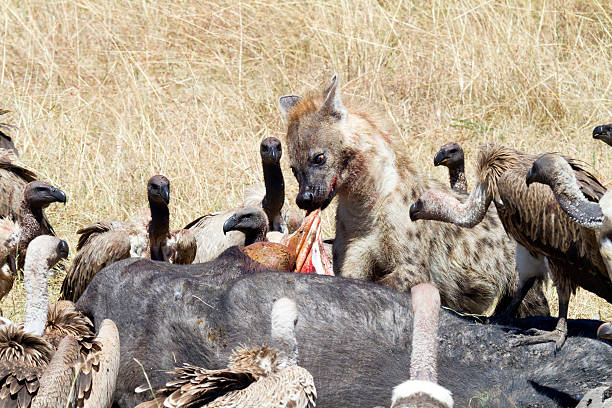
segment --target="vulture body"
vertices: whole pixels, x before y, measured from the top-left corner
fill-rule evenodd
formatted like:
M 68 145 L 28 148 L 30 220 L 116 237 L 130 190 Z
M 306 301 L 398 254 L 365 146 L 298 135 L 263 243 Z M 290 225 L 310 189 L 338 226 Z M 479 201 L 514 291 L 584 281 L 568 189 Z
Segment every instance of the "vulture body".
M 572 167 L 564 157 L 554 154 L 544 154 L 534 162 L 526 177 L 527 184 L 540 183 L 550 187 L 561 209 L 575 222 L 584 228 L 593 230 L 596 235 L 599 245 L 599 252 L 608 275 L 608 286 L 612 285 L 612 191 L 608 190 L 598 202 L 589 201 L 582 193 Z M 598 328 L 598 335 L 605 338 L 612 339 L 612 323 L 607 323 Z
M 4 150 L 10 152 L 15 156 L 19 157 L 19 152 L 15 146 L 12 138 L 8 132 L 15 127 L 6 123 L 0 123 L 0 150 Z M 9 112 L 9 110 L 0 109 L 0 116 L 2 116 Z
M 58 302 L 49 308 L 48 282 L 50 269 L 58 260 L 67 256 L 68 248 L 66 242 L 52 236 L 41 236 L 34 239 L 29 246 L 24 273 L 26 289 L 26 315 L 23 327 L 19 327 L 9 322 L 0 327 L 0 406 L 22 408 L 33 406 L 38 407 L 53 407 L 57 399 L 68 395 L 74 376 L 79 374 L 69 407 L 109 407 L 119 363 L 119 348 L 117 327 L 110 321 L 101 322 L 99 337 L 95 336 L 91 321 L 76 311 L 71 302 Z M 106 400 L 97 397 L 105 394 Z
M 155 400 L 138 405 L 137 408 L 154 408 L 161 404 L 167 407 L 177 408 L 200 407 L 214 408 L 228 407 L 240 407 L 281 408 L 285 407 L 310 408 L 315 407 L 316 391 L 312 375 L 305 369 L 297 365 L 298 357 L 298 347 L 293 328 L 297 322 L 296 303 L 284 297 L 274 302 L 272 309 L 271 336 L 274 342 L 274 349 L 264 346 L 252 349 L 242 347 L 233 351 L 227 369 L 209 370 L 187 364 L 169 373 L 177 377 L 157 392 Z M 136 392 L 145 392 L 147 387 L 139 387 Z
M 132 222 L 102 221 L 85 226 L 76 232 L 80 234 L 77 246 L 77 253 L 62 285 L 61 292 L 61 298 L 73 301 L 77 301 L 95 274 L 105 266 L 122 259 L 130 257 L 146 257 L 156 260 L 185 264 L 193 262 L 196 251 L 195 239 L 189 230 L 181 230 L 170 233 L 169 228 L 169 182 L 166 177 L 159 175 L 150 178 L 147 185 L 147 194 L 151 215 L 150 222 Z
M 442 191 L 431 190 L 423 194 L 410 208 L 411 219 L 426 219 L 444 221 L 467 227 L 477 225 L 483 218 L 489 205 L 493 201 L 505 229 L 526 251 L 516 253 L 520 276 L 519 288 L 512 304 L 514 308 L 518 304 L 535 279 L 542 274 L 545 257 L 555 282 L 559 296 L 559 319 L 555 331 L 548 333 L 539 332 L 533 338 L 520 342 L 524 344 L 539 342 L 554 341 L 558 349 L 562 346 L 567 333 L 566 320 L 570 295 L 580 286 L 612 302 L 612 286 L 601 257 L 595 233 L 576 224 L 562 210 L 549 188 L 541 185 L 528 186 L 525 181 L 527 173 L 537 156 L 499 145 L 489 144 L 483 146 L 478 155 L 478 183 L 464 204 Z M 582 191 L 589 200 L 597 202 L 605 192 L 605 188 L 575 161 L 568 158 Z
M 96 326 L 105 318 L 114 319 L 121 335 L 121 363 L 115 396 L 117 407 L 133 407 L 145 401 L 147 395 L 134 393 L 135 388 L 147 382 L 136 359 L 142 364 L 154 389 L 162 387 L 174 377 L 166 373 L 175 367 L 177 361 L 214 369 L 225 368 L 232 349 L 245 344 L 271 344 L 272 340 L 268 329 L 272 304 L 277 299 L 288 297 L 296 300 L 299 320 L 295 330 L 299 349 L 299 364 L 313 375 L 317 391 L 317 406 L 370 407 L 391 405 L 391 389 L 405 376 L 411 360 L 413 317 L 410 294 L 390 289 L 378 284 L 350 279 L 309 274 L 291 274 L 267 271 L 236 248 L 231 248 L 214 260 L 203 264 L 175 265 L 140 259 L 123 260 L 105 268 L 92 281 L 76 307 L 91 318 Z M 569 333 L 566 346 L 557 352 L 543 345 L 516 347 L 510 344 L 509 327 L 517 330 L 533 327 L 548 329 L 554 327 L 556 319 L 545 317 L 518 319 L 510 327 L 482 324 L 444 309 L 439 314 L 438 384 L 452 391 L 456 406 L 468 406 L 471 401 L 480 401 L 485 406 L 506 406 L 509 400 L 518 406 L 574 406 L 586 391 L 612 379 L 612 344 L 592 338 L 599 321 L 568 320 Z
M 285 197 L 284 180 L 280 163 L 282 152 L 281 142 L 277 138 L 269 137 L 262 141 L 260 147 L 260 154 L 262 162 L 265 188 L 257 186 L 249 190 L 242 207 L 214 213 L 202 216 L 189 223 L 185 228 L 193 232 L 197 242 L 197 254 L 194 262 L 200 263 L 212 260 L 229 247 L 250 245 L 251 238 L 245 236 L 242 232 L 235 230 L 227 233 L 223 232 L 223 224 L 235 213 L 246 207 L 261 207 L 268 218 L 268 232 L 281 232 L 285 234 L 290 231 L 288 224 L 293 228 L 300 225 L 301 219 L 297 222 L 297 217 L 291 213 L 283 213 L 282 209 Z M 285 221 L 284 214 L 289 218 L 289 222 Z

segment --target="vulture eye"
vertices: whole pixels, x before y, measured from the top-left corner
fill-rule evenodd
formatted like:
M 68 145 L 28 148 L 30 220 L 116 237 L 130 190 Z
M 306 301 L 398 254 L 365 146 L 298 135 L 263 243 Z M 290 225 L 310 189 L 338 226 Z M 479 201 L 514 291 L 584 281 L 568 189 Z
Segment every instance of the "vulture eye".
M 457 149 L 453 149 L 455 148 L 451 149 L 449 153 L 452 154 L 453 154 L 457 153 Z
M 325 163 L 326 159 L 325 155 L 323 154 L 318 154 L 313 160 L 314 164 L 318 165 L 322 165 Z

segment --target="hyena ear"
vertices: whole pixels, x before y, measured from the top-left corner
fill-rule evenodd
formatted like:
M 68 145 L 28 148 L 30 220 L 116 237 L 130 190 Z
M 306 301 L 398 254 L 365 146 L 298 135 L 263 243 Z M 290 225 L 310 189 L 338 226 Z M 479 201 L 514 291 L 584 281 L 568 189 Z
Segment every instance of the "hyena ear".
M 284 120 L 287 124 L 288 120 L 289 112 L 302 100 L 302 96 L 292 95 L 287 95 L 279 97 L 279 107 L 281 111 Z
M 336 119 L 341 120 L 345 118 L 347 114 L 347 111 L 342 102 L 340 97 L 340 93 L 338 87 L 339 86 L 338 75 L 336 72 L 332 78 L 331 85 L 327 88 L 326 93 L 325 101 L 320 111 Z

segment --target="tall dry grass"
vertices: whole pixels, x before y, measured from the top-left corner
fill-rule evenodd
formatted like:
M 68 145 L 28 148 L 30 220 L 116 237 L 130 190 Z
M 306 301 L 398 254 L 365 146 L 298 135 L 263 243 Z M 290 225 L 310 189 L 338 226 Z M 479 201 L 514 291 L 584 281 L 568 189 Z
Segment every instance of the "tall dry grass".
M 612 3 L 599 0 L 462 1 L 309 1 L 279 2 L 267 0 L 244 1 L 91 1 L 6 0 L 0 11 L 0 83 L 1 107 L 14 111 L 8 119 L 19 128 L 14 132 L 24 163 L 68 193 L 67 206 L 52 206 L 47 210 L 58 234 L 74 248 L 76 228 L 91 221 L 112 218 L 125 219 L 145 207 L 145 182 L 151 174 L 162 173 L 170 177 L 172 225 L 179 227 L 196 216 L 240 203 L 246 185 L 261 181 L 257 142 L 266 136 L 283 137 L 284 130 L 275 103 L 280 94 L 323 88 L 334 70 L 340 72 L 345 98 L 387 113 L 403 144 L 426 174 L 446 179 L 445 170 L 432 167 L 432 156 L 440 144 L 453 140 L 463 143 L 469 162 L 482 140 L 499 141 L 530 152 L 559 151 L 586 161 L 604 182 L 612 175 L 612 150 L 589 139 L 592 126 L 612 120 Z M 582 291 L 571 304 L 570 316 L 612 318 L 612 306 Z M 19 284 L 2 305 L 6 316 L 20 318 L 23 307 L 23 288 Z M 331 211 L 326 211 L 326 232 L 332 233 Z M 291 193 L 296 191 L 296 182 L 286 170 Z M 54 294 L 63 276 L 60 272 L 54 282 Z

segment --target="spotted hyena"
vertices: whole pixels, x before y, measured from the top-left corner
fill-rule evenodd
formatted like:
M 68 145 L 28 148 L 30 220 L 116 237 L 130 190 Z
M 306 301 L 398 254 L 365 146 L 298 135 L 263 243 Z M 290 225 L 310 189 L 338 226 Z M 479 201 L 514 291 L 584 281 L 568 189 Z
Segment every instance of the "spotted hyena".
M 341 99 L 336 75 L 322 97 L 315 96 L 303 97 L 292 95 L 280 97 L 279 104 L 288 126 L 287 141 L 291 167 L 300 187 L 296 200 L 299 207 L 306 210 L 325 208 L 337 195 L 336 234 L 333 249 L 334 268 L 336 273 L 346 277 L 379 281 L 402 291 L 422 282 L 432 282 L 439 288 L 443 305 L 474 313 L 483 313 L 499 299 L 496 312 L 508 303 L 517 286 L 514 257 L 516 243 L 505 233 L 494 210 L 488 213 L 485 220 L 472 230 L 434 221 L 414 223 L 409 219 L 409 206 L 425 191 L 433 188 L 451 191 L 445 185 L 422 175 L 411 159 L 398 148 L 395 139 L 385 128 L 383 122 L 368 112 L 347 109 Z M 539 283 L 532 290 L 519 310 L 520 314 L 548 314 L 548 307 Z

